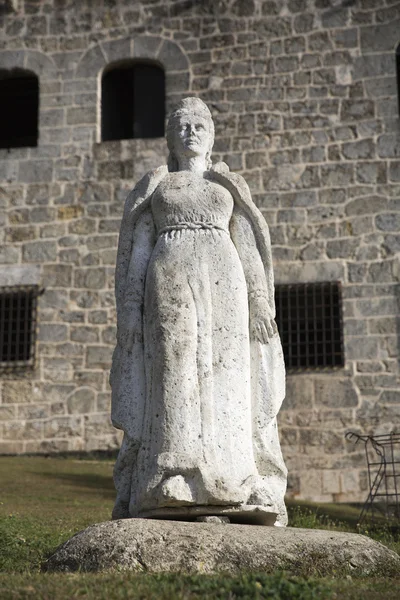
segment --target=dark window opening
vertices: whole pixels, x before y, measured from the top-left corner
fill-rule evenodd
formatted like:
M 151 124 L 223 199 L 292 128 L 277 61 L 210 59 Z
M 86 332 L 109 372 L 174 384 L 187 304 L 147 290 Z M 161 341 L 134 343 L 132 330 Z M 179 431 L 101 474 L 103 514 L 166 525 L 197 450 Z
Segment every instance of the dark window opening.
M 37 147 L 38 137 L 39 84 L 38 77 L 32 73 L 19 69 L 8 70 L 0 70 L 0 113 L 2 116 L 2 123 L 0 129 L 0 148 Z
M 396 65 L 397 81 L 398 101 L 398 105 L 399 117 L 400 115 L 400 43 L 399 43 L 396 50 Z
M 282 342 L 286 367 L 290 369 L 325 368 L 344 367 L 344 359 L 342 324 L 342 312 L 341 287 L 339 282 L 326 282 L 322 283 L 277 285 L 275 290 L 276 308 L 277 312 L 276 319 Z
M 39 291 L 37 286 L 16 286 L 0 288 L 0 369 L 11 367 L 29 366 L 33 365 L 34 358 L 36 331 L 36 316 L 37 298 Z
M 165 109 L 165 75 L 163 69 L 159 66 L 146 63 L 128 63 L 113 68 L 105 73 L 102 78 L 101 111 L 101 136 L 103 141 L 123 139 L 164 137 Z

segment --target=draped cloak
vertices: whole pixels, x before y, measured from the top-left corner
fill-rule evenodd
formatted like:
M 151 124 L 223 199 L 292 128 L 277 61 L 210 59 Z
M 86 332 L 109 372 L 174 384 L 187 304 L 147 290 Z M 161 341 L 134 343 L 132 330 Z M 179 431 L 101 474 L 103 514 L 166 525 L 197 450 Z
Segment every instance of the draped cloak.
M 125 437 L 115 472 L 115 478 L 118 494 L 126 497 L 129 493 L 126 472 L 135 470 L 133 463 L 142 442 L 146 395 L 146 383 L 144 361 L 143 309 L 147 266 L 156 241 L 150 206 L 151 196 L 168 172 L 167 166 L 162 166 L 146 174 L 127 197 L 120 233 L 115 280 L 115 287 L 118 321 L 117 345 L 114 352 L 110 380 L 112 391 L 112 421 L 115 427 L 124 430 Z M 274 495 L 281 522 L 285 524 L 286 516 L 283 499 L 286 488 L 287 471 L 281 453 L 277 428 L 276 417 L 285 395 L 285 373 L 282 348 L 279 335 L 275 334 L 265 345 L 252 338 L 250 343 L 252 438 L 255 461 L 259 475 L 275 490 Z M 264 285 L 269 307 L 269 318 L 275 318 L 274 286 L 270 239 L 267 223 L 252 200 L 250 191 L 243 177 L 230 171 L 225 163 L 218 163 L 208 174 L 208 180 L 220 184 L 230 192 L 236 206 L 244 212 L 251 226 L 256 246 L 264 267 L 265 277 Z M 128 316 L 135 331 L 129 349 L 120 341 L 125 333 L 122 328 L 125 321 L 120 315 Z

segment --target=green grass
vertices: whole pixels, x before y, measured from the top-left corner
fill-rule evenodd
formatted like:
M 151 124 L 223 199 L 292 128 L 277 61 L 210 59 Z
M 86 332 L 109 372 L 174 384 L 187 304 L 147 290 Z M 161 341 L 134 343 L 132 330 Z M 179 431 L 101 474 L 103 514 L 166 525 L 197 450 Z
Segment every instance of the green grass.
M 0 599 L 64 600 L 78 598 L 105 600 L 133 599 L 188 600 L 201 598 L 218 600 L 254 599 L 309 600 L 313 599 L 394 600 L 400 596 L 400 579 L 389 580 L 374 578 L 345 579 L 293 577 L 289 574 L 244 574 L 234 577 L 222 574 L 210 576 L 198 575 L 129 573 L 81 574 L 40 573 L 41 562 L 61 543 L 90 524 L 110 519 L 115 494 L 112 479 L 113 461 L 33 457 L 0 457 Z M 357 531 L 359 507 L 340 505 L 322 505 L 289 502 L 290 525 L 299 527 L 318 528 L 346 531 Z M 387 527 L 381 526 L 366 533 L 400 553 L 399 534 Z

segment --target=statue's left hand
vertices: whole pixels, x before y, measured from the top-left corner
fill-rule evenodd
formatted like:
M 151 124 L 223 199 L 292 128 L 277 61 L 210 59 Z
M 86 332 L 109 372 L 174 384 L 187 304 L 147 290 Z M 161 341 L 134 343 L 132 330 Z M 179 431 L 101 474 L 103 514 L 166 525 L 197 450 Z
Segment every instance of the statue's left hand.
M 251 337 L 256 340 L 263 344 L 267 344 L 270 338 L 272 338 L 278 331 L 276 323 L 274 319 L 265 317 L 258 318 L 256 317 L 251 320 L 250 325 L 250 329 Z
M 268 302 L 265 296 L 256 294 L 257 295 L 250 295 L 249 300 L 250 335 L 252 339 L 256 340 L 263 344 L 267 344 L 270 338 L 272 338 L 278 331 L 276 323 L 271 313 L 271 310 Z

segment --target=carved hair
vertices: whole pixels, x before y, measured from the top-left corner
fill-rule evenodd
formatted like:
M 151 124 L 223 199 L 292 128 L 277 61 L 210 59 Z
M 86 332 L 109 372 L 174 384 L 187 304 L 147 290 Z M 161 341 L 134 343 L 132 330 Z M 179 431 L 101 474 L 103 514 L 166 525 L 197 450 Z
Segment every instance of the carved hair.
M 200 98 L 194 97 L 187 97 L 179 102 L 170 115 L 167 126 L 166 138 L 169 151 L 168 164 L 168 170 L 171 172 L 178 171 L 178 161 L 175 154 L 174 143 L 174 137 L 173 133 L 180 118 L 187 115 L 199 116 L 205 119 L 208 124 L 208 129 L 210 136 L 210 140 L 209 147 L 206 154 L 206 165 L 207 169 L 210 169 L 212 165 L 211 156 L 212 149 L 214 142 L 214 136 L 215 134 L 214 125 L 211 113 L 207 106 Z

